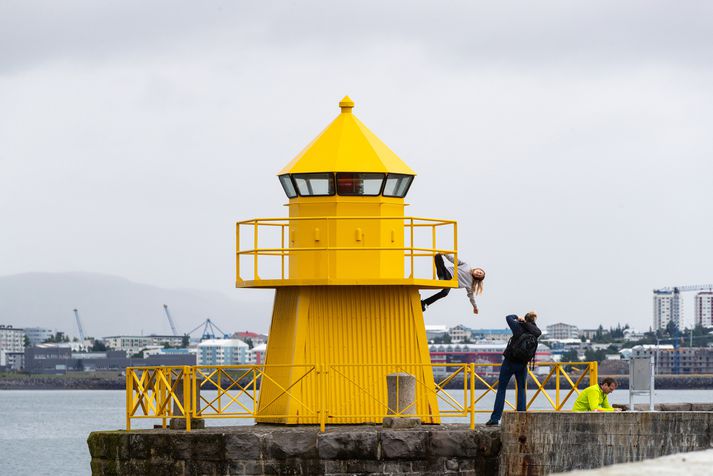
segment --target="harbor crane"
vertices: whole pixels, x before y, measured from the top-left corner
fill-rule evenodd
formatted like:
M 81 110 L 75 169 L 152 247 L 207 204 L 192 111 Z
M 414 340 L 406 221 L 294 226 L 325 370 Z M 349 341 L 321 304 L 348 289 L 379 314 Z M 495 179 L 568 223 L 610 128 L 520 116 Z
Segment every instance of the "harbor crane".
M 202 336 L 201 334 L 201 341 L 208 339 L 215 339 L 217 335 L 223 337 L 227 336 L 221 329 L 212 322 L 210 318 L 208 318 L 187 334 L 190 335 L 203 326 Z M 218 334 L 215 333 L 217 330 Z
M 713 284 L 705 284 L 703 285 L 688 285 L 682 286 L 666 287 L 658 289 L 654 289 L 654 293 L 669 293 L 671 292 L 675 293 L 695 291 L 713 291 Z
M 85 336 L 83 328 L 81 322 L 79 314 L 78 309 L 74 308 L 73 311 L 75 315 L 77 327 L 78 327 L 78 331 L 80 336 L 81 342 L 85 342 Z
M 173 336 L 177 336 L 179 335 L 176 328 L 168 307 L 166 304 L 162 304 L 169 323 Z

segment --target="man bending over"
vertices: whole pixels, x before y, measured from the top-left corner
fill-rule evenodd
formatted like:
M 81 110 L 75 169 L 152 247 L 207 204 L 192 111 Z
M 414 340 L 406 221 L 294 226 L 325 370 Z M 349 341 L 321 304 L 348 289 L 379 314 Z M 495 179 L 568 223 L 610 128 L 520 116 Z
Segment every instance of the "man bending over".
M 581 392 L 574 404 L 572 411 L 577 412 L 588 412 L 592 411 L 599 412 L 606 412 L 621 411 L 621 408 L 613 408 L 610 404 L 607 396 L 617 388 L 618 384 L 616 380 L 612 378 L 604 378 L 599 385 L 592 385 Z

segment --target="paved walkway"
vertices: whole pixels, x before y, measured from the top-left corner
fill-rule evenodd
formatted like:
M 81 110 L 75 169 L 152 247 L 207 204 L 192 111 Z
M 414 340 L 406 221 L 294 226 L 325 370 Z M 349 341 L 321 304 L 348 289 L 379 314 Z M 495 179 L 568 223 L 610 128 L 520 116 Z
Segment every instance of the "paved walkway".
M 560 474 L 590 476 L 612 476 L 635 475 L 657 476 L 661 475 L 710 476 L 713 472 L 713 449 L 702 451 L 675 454 L 641 462 L 620 464 L 597 469 L 576 471 Z

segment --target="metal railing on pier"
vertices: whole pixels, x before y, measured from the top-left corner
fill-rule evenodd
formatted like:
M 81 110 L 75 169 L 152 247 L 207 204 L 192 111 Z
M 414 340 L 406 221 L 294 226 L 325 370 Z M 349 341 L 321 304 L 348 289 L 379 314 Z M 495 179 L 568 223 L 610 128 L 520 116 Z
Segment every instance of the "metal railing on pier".
M 168 367 L 131 367 L 126 369 L 126 429 L 130 430 L 134 419 L 159 419 L 164 429 L 170 419 L 184 419 L 186 430 L 190 431 L 192 419 L 222 419 L 295 418 L 294 423 L 318 423 L 323 432 L 328 424 L 349 422 L 350 418 L 367 417 L 379 424 L 385 416 L 397 417 L 402 415 L 387 406 L 386 375 L 395 372 L 417 373 L 413 370 L 424 366 L 433 368 L 435 385 L 431 386 L 417 380 L 416 385 L 421 387 L 422 394 L 439 403 L 428 411 L 407 415 L 416 416 L 433 423 L 440 423 L 441 418 L 467 418 L 472 429 L 475 425 L 475 414 L 489 413 L 493 408 L 478 405 L 487 394 L 497 392 L 497 380 L 492 380 L 501 364 L 485 363 L 455 364 L 382 364 L 384 379 L 383 391 L 377 393 L 359 381 L 359 370 L 363 365 L 352 364 L 284 366 L 272 365 L 192 366 Z M 527 391 L 530 396 L 526 407 L 530 411 L 535 403 L 544 404 L 547 411 L 564 411 L 564 406 L 579 394 L 581 385 L 587 386 L 597 384 L 598 367 L 596 362 L 539 362 L 528 368 Z M 357 415 L 338 409 L 325 408 L 327 393 L 337 385 L 348 385 L 355 398 L 373 399 L 379 411 L 369 415 Z M 317 379 L 318 392 L 308 400 L 295 394 L 295 390 L 304 379 Z M 288 396 L 299 408 L 299 417 L 272 410 L 281 407 L 275 404 L 280 398 Z M 267 380 L 278 386 L 279 392 L 270 396 L 271 401 L 260 401 L 260 383 Z M 291 370 L 289 383 L 281 382 L 273 376 L 287 369 Z M 515 405 L 506 399 L 506 406 L 515 410 Z M 546 389 L 554 389 L 554 397 L 549 394 Z

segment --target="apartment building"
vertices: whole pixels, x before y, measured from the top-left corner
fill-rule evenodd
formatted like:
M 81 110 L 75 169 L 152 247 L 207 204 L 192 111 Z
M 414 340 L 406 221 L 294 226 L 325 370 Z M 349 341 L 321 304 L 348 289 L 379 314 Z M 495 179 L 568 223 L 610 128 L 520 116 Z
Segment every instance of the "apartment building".
M 20 352 L 24 352 L 24 329 L 19 328 L 15 328 L 11 325 L 0 325 L 0 351 L 11 352 L 9 353 Z

